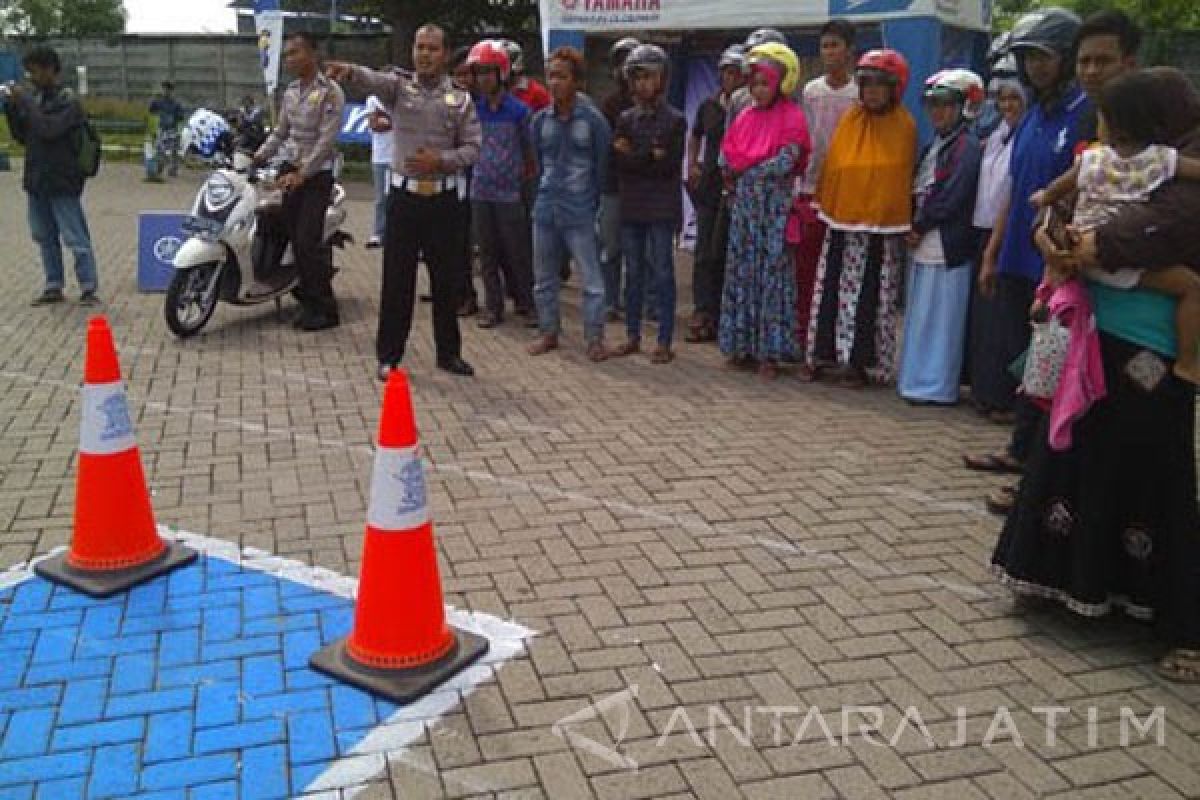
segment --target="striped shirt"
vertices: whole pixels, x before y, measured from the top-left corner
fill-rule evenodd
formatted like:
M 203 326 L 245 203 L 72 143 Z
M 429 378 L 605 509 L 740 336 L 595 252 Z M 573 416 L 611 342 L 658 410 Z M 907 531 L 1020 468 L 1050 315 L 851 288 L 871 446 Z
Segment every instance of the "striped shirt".
M 294 158 L 301 175 L 307 178 L 319 172 L 333 168 L 336 155 L 335 144 L 341 125 L 344 95 L 340 87 L 318 72 L 313 81 L 303 85 L 300 80 L 292 81 L 285 91 L 277 126 L 257 152 L 256 157 L 266 159 L 274 155 L 285 142 L 291 142 L 295 149 Z

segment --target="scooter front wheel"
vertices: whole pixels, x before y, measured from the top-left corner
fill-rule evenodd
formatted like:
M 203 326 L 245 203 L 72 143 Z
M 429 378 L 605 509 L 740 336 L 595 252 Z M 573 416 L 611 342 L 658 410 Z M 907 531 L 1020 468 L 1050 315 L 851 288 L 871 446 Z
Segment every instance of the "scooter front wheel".
M 186 338 L 196 334 L 206 325 L 214 312 L 219 299 L 219 281 L 221 264 L 217 261 L 177 271 L 168 287 L 164 303 L 164 316 L 169 329 L 179 338 Z

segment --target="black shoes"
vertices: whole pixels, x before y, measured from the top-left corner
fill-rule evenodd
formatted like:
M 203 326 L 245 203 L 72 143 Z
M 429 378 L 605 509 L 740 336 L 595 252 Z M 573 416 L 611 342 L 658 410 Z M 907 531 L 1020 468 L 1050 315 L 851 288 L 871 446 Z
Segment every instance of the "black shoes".
M 335 315 L 306 311 L 302 311 L 294 323 L 294 327 L 298 330 L 308 332 L 314 332 L 333 328 L 338 326 L 340 322 L 339 317 Z
M 55 288 L 46 288 L 31 301 L 31 305 L 36 307 L 64 302 L 65 298 L 63 290 Z
M 465 377 L 473 377 L 475 374 L 474 368 L 460 357 L 457 357 L 446 361 L 439 361 L 438 368 L 454 375 Z
M 99 299 L 95 290 L 84 290 L 81 294 L 79 301 L 79 305 L 87 307 L 93 307 L 99 305 Z
M 391 373 L 395 370 L 399 368 L 399 364 L 385 363 L 380 363 L 378 366 L 376 375 L 379 381 L 386 383 Z

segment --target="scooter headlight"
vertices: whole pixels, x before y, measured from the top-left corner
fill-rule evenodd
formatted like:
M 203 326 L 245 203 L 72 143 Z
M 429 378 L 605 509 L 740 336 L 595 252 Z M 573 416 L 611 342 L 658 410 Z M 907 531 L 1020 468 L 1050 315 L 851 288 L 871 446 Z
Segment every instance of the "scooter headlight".
M 218 212 L 227 207 L 233 200 L 235 196 L 235 188 L 228 178 L 219 173 L 215 173 L 207 179 L 204 189 L 204 203 L 208 212 Z

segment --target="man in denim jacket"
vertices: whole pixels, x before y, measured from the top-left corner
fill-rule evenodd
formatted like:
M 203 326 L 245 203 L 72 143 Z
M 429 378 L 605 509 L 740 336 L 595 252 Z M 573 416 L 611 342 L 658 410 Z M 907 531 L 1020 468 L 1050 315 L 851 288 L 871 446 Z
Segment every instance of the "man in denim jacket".
M 536 114 L 530 123 L 531 138 L 538 165 L 537 189 L 533 208 L 535 301 L 538 309 L 540 337 L 528 347 L 531 355 L 541 355 L 558 348 L 561 324 L 559 306 L 560 270 L 564 250 L 582 267 L 584 331 L 588 357 L 595 362 L 604 361 L 609 354 L 604 344 L 604 282 L 600 264 L 594 224 L 608 161 L 611 133 L 608 123 L 592 103 L 581 101 L 577 91 L 585 73 L 582 53 L 566 46 L 553 52 L 547 64 L 547 77 L 554 103 Z

